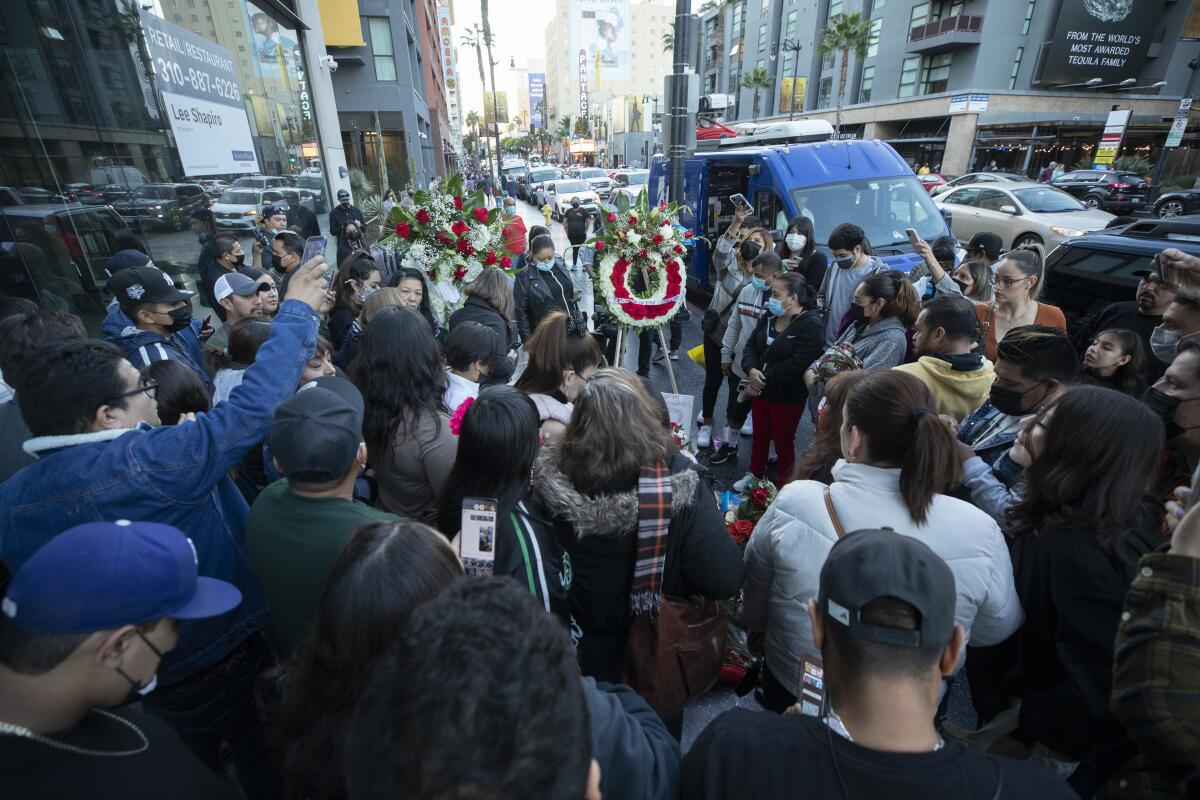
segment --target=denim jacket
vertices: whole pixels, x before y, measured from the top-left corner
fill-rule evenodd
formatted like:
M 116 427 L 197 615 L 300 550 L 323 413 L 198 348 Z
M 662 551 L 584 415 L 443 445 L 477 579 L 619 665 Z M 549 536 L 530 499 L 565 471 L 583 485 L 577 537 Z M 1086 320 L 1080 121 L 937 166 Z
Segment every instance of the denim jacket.
M 1009 450 L 1015 441 L 1019 430 L 1018 422 L 1020 418 L 1002 414 L 988 399 L 977 409 L 963 419 L 958 428 L 958 440 L 971 445 L 977 456 L 990 466 L 994 466 L 1001 455 Z
M 84 522 L 123 519 L 160 522 L 176 526 L 192 540 L 197 553 L 199 575 L 230 581 L 242 591 L 243 603 L 223 616 L 184 623 L 177 648 L 167 655 L 159 671 L 160 684 L 169 685 L 215 663 L 268 621 L 266 603 L 244 548 L 244 524 L 249 508 L 228 473 L 251 447 L 264 438 L 277 405 L 296 391 L 304 365 L 316 346 L 317 316 L 308 306 L 295 300 L 284 302 L 255 363 L 246 370 L 244 380 L 225 403 L 185 424 L 34 438 L 25 443 L 25 451 L 40 457 L 0 486 L 0 557 L 13 572 L 55 534 Z

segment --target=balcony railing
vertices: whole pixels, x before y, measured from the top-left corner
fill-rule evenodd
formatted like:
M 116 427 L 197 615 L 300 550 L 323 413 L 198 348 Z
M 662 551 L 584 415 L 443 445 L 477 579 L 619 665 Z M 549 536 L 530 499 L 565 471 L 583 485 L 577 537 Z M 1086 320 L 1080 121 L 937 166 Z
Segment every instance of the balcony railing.
M 956 15 L 914 27 L 910 29 L 909 41 L 912 42 L 949 33 L 977 33 L 981 31 L 983 16 L 963 15 Z

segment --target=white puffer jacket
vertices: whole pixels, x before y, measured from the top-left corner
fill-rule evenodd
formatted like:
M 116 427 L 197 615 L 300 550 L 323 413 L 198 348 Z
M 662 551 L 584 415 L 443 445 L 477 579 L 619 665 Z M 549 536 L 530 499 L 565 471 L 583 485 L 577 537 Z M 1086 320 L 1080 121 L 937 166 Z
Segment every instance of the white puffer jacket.
M 978 645 L 997 644 L 1011 635 L 1024 620 L 1016 590 L 1009 553 L 998 526 L 986 513 L 963 501 L 944 495 L 935 495 L 924 525 L 915 525 L 899 494 L 899 469 L 886 469 L 839 460 L 832 470 L 831 498 L 845 532 L 886 527 L 925 542 L 946 561 L 955 577 L 957 597 L 955 620 L 965 628 L 967 639 Z M 813 481 L 797 481 L 784 488 L 755 528 L 745 552 L 744 619 L 749 630 L 766 631 L 766 657 L 772 673 L 791 693 L 797 691 L 801 656 L 805 653 L 820 655 L 814 645 L 806 607 L 808 599 L 817 597 L 821 567 L 838 536 L 825 506 L 824 484 Z

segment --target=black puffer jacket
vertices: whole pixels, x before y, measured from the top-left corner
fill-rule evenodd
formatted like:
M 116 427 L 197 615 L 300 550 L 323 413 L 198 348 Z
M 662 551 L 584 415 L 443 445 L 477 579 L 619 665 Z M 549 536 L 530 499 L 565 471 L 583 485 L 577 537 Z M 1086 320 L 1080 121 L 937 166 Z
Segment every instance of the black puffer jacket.
M 543 318 L 557 309 L 574 315 L 578 310 L 574 297 L 574 286 L 568 273 L 557 261 L 549 272 L 543 272 L 531 263 L 516 275 L 514 287 L 514 312 L 516 324 L 521 341 L 526 343 Z
M 569 556 L 573 572 L 569 593 L 572 617 L 579 630 L 577 650 L 582 673 L 603 681 L 620 682 L 625 644 L 631 622 L 629 598 L 637 546 L 638 501 L 635 475 L 592 496 L 578 493 L 558 467 L 559 447 L 547 444 L 539 454 L 534 471 L 534 494 L 541 508 L 555 520 L 555 534 Z M 741 589 L 744 571 L 742 554 L 726 528 L 709 484 L 687 457 L 677 454 L 671 461 L 673 498 L 662 593 L 678 597 L 700 595 L 712 599 L 726 599 Z
M 513 325 L 504 318 L 497 309 L 487 302 L 477 297 L 468 297 L 463 307 L 455 311 L 450 317 L 448 327 L 451 332 L 459 325 L 465 322 L 475 322 L 489 327 L 498 334 L 501 346 L 499 351 L 492 360 L 490 375 L 481 381 L 482 384 L 498 384 L 507 383 L 515 368 L 515 362 L 506 354 L 518 344 Z

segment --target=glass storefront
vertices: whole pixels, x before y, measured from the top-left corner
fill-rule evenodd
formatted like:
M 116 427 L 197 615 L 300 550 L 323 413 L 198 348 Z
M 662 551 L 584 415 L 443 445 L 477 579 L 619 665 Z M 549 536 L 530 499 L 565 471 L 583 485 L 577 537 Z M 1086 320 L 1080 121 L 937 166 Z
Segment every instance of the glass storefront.
M 0 4 L 0 293 L 31 298 L 44 307 L 73 311 L 95 332 L 107 301 L 105 263 L 112 251 L 140 247 L 181 286 L 195 290 L 201 246 L 189 222 L 193 209 L 220 207 L 222 194 L 236 183 L 284 188 L 282 205 L 302 205 L 317 215 L 323 230 L 327 224 L 329 185 L 322 172 L 307 72 L 297 32 L 255 4 L 242 0 L 6 0 Z M 238 234 L 250 261 L 252 239 L 246 229 Z M 272 176 L 283 180 L 247 180 L 250 175 Z

